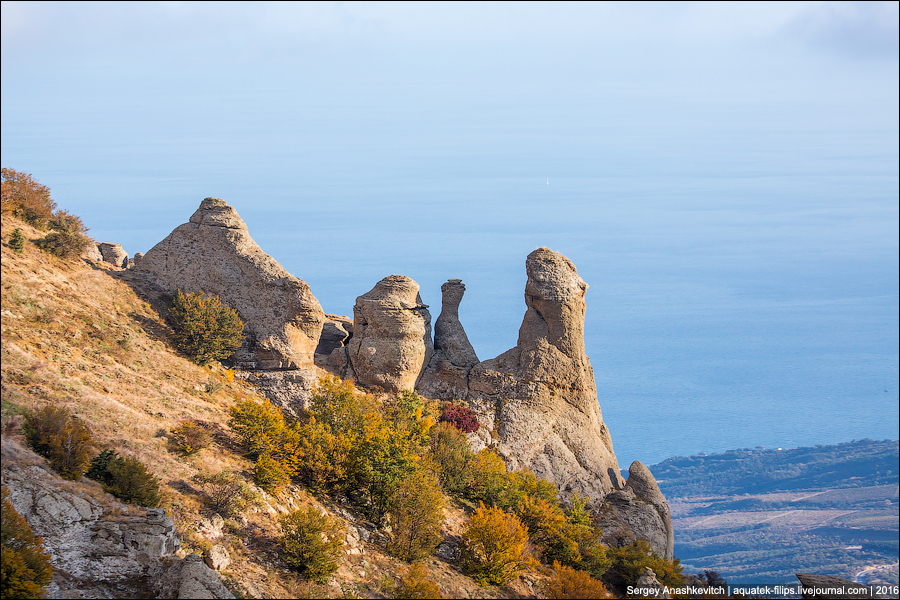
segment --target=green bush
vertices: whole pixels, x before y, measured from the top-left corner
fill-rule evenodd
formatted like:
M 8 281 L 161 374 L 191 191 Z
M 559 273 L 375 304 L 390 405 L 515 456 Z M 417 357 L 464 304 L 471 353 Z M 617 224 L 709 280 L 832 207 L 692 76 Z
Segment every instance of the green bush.
M 611 561 L 611 565 L 604 578 L 617 588 L 624 589 L 630 585 L 634 586 L 646 567 L 651 568 L 661 583 L 670 587 L 678 587 L 684 584 L 684 578 L 680 562 L 677 558 L 671 563 L 653 552 L 647 542 L 642 539 L 630 544 L 608 549 L 607 554 Z
M 154 508 L 159 506 L 161 502 L 159 479 L 151 473 L 143 463 L 137 458 L 119 456 L 114 450 L 105 449 L 92 460 L 86 476 L 101 483 L 104 489 L 124 502 L 141 506 Z
M 400 559 L 410 562 L 420 560 L 430 555 L 441 541 L 441 527 L 443 523 L 443 515 L 444 501 L 439 482 L 429 473 L 422 468 L 404 479 L 391 497 L 387 513 L 391 523 L 391 535 L 388 547 L 389 552 Z
M 338 568 L 337 560 L 343 545 L 343 532 L 338 522 L 311 505 L 283 516 L 279 520 L 283 532 L 279 540 L 282 559 L 297 570 L 305 579 L 323 581 Z
M 0 556 L 0 598 L 38 598 L 43 597 L 44 588 L 51 582 L 52 570 L 49 554 L 43 549 L 41 538 L 34 535 L 25 518 L 18 514 L 9 499 L 9 490 L 4 485 L 0 490 L 2 501 L 2 509 L 0 531 L 0 545 L 2 549 Z
M 242 342 L 244 325 L 235 310 L 222 304 L 218 296 L 213 295 L 207 296 L 202 292 L 184 294 L 181 290 L 177 290 L 170 310 L 175 346 L 192 360 L 201 365 L 228 358 Z
M 22 253 L 24 248 L 24 243 L 25 239 L 23 234 L 20 228 L 16 228 L 10 236 L 9 241 L 9 247 L 14 251 L 18 253 Z
M 35 452 L 49 458 L 50 466 L 64 478 L 72 480 L 78 480 L 88 467 L 94 443 L 89 428 L 79 419 L 64 408 L 48 406 L 36 412 L 29 413 L 25 417 L 24 430 L 27 442 Z
M 282 411 L 267 399 L 260 403 L 243 397 L 236 405 L 230 408 L 229 426 L 241 439 L 243 445 L 250 456 L 256 458 L 265 454 L 271 454 L 279 448 L 279 440 L 285 427 Z
M 431 430 L 430 441 L 430 454 L 439 469 L 439 479 L 445 491 L 449 494 L 458 496 L 464 493 L 472 477 L 471 463 L 475 455 L 469 448 L 466 436 L 459 429 L 448 423 L 439 423 Z
M 39 248 L 61 258 L 67 258 L 80 255 L 91 241 L 85 234 L 88 230 L 84 225 L 80 218 L 64 210 L 60 210 L 48 220 L 48 225 L 53 231 L 35 242 Z

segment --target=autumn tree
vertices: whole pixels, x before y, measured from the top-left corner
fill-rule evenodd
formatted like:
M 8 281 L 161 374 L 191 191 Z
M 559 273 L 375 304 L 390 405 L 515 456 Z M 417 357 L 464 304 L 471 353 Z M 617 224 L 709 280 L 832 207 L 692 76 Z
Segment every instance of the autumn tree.
M 262 402 L 256 402 L 250 399 L 242 398 L 234 406 L 229 409 L 230 417 L 228 424 L 234 433 L 240 438 L 245 449 L 252 457 L 257 458 L 262 455 L 271 454 L 276 450 L 285 425 L 283 414 L 279 408 L 275 406 L 267 399 Z
M 47 224 L 52 231 L 44 237 L 37 240 L 36 245 L 43 250 L 61 258 L 68 258 L 80 255 L 91 242 L 90 238 L 86 236 L 87 229 L 79 217 L 64 210 L 58 210 L 49 220 Z
M 25 518 L 18 514 L 9 498 L 9 489 L 4 485 L 0 490 L 2 501 L 0 533 L 0 545 L 3 549 L 0 553 L 0 598 L 43 598 L 43 589 L 51 582 L 52 572 L 49 554 L 43 549 L 41 538 L 34 535 Z
M 548 583 L 546 594 L 548 598 L 557 599 L 604 599 L 614 597 L 608 591 L 602 582 L 593 578 L 586 572 L 577 570 L 555 562 L 553 566 L 554 574 Z
M 279 540 L 281 558 L 299 572 L 305 579 L 322 581 L 337 569 L 337 559 L 343 546 L 343 531 L 338 521 L 313 506 L 307 507 L 283 516 L 278 520 L 283 532 Z
M 462 536 L 462 558 L 463 570 L 482 585 L 488 584 L 505 585 L 515 579 L 521 574 L 537 566 L 537 562 L 531 555 L 528 548 L 528 531 L 517 517 L 498 508 L 487 507 L 482 503 L 470 519 Z
M 443 509 L 445 504 L 440 485 L 433 475 L 424 469 L 420 469 L 404 479 L 390 498 L 388 513 L 391 526 L 391 535 L 388 549 L 393 555 L 406 561 L 418 561 L 431 554 L 441 541 L 441 527 L 443 523 Z
M 33 450 L 49 459 L 51 467 L 65 479 L 78 480 L 90 464 L 94 444 L 90 430 L 83 422 L 65 408 L 49 406 L 38 411 L 29 413 L 25 417 L 24 430 L 27 442 Z
M 419 600 L 438 599 L 442 598 L 439 587 L 429 575 L 427 570 L 422 563 L 418 562 L 409 566 L 409 567 L 399 581 L 393 597 L 399 600 Z
M 244 324 L 235 310 L 223 304 L 217 295 L 206 295 L 202 292 L 184 294 L 179 288 L 174 297 L 170 312 L 176 348 L 194 361 L 201 365 L 228 358 L 242 342 Z
M 2 184 L 0 184 L 0 214 L 14 216 L 39 229 L 45 229 L 49 220 L 52 218 L 56 203 L 50 196 L 50 189 L 36 181 L 30 174 L 2 167 Z

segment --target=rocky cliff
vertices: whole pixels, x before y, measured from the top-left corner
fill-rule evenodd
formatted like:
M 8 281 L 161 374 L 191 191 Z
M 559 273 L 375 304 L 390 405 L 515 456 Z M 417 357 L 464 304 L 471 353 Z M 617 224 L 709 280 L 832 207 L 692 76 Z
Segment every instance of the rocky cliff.
M 234 208 L 217 198 L 205 198 L 187 223 L 180 226 L 142 257 L 135 268 L 167 292 L 173 293 L 178 289 L 188 292 L 202 291 L 218 295 L 224 303 L 236 309 L 245 323 L 246 342 L 234 355 L 237 366 L 250 369 L 312 368 L 314 351 L 319 341 L 325 317 L 320 305 L 307 284 L 290 274 L 276 261 L 262 250 L 249 234 L 247 227 Z

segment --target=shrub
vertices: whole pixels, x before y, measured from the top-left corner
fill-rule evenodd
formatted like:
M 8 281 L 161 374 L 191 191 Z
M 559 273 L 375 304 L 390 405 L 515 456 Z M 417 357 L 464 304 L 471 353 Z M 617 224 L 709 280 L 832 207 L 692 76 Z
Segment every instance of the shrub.
M 458 429 L 448 423 L 438 423 L 432 430 L 430 438 L 430 455 L 438 468 L 440 481 L 444 489 L 448 494 L 459 495 L 465 491 L 471 479 L 471 463 L 475 455 L 469 448 L 466 436 Z
M 322 581 L 337 569 L 337 559 L 343 545 L 343 533 L 338 522 L 312 506 L 282 516 L 279 520 L 283 533 L 279 540 L 282 559 L 297 570 L 305 579 Z
M 9 491 L 5 485 L 0 490 L 2 501 L 2 514 L 0 514 L 0 545 L 2 549 L 0 556 L 0 598 L 43 598 L 43 589 L 51 582 L 52 572 L 49 554 L 43 549 L 41 538 L 34 535 L 25 518 L 18 514 L 9 498 Z
M 472 410 L 465 406 L 449 403 L 444 405 L 440 419 L 441 422 L 446 422 L 452 425 L 464 433 L 471 433 L 478 430 L 480 425 L 475 414 Z
M 638 579 L 646 567 L 651 568 L 661 583 L 670 587 L 678 587 L 683 584 L 684 578 L 680 562 L 677 558 L 671 563 L 654 553 L 647 542 L 642 539 L 636 542 L 607 550 L 607 555 L 611 561 L 611 565 L 605 579 L 616 587 L 624 589 L 629 585 L 635 585 Z
M 471 475 L 465 494 L 468 499 L 487 503 L 494 505 L 508 506 L 508 494 L 513 483 L 508 473 L 504 461 L 490 449 L 483 449 L 475 455 L 470 463 Z
M 177 290 L 170 310 L 175 344 L 178 349 L 192 360 L 202 365 L 212 361 L 228 358 L 242 342 L 244 325 L 235 310 L 222 304 L 217 295 L 205 296 L 203 292 L 184 294 L 181 290 Z
M 241 439 L 245 448 L 252 457 L 256 457 L 266 454 L 272 454 L 278 446 L 278 440 L 285 425 L 282 412 L 267 399 L 262 404 L 249 399 L 240 399 L 236 405 L 230 408 L 229 426 Z
M 212 441 L 212 433 L 202 424 L 196 421 L 189 420 L 181 423 L 179 426 L 172 430 L 172 443 L 176 451 L 185 455 L 190 455 L 196 453 L 210 445 Z
M 229 517 L 240 513 L 248 504 L 256 499 L 256 495 L 249 486 L 247 486 L 239 476 L 233 473 L 223 471 L 213 475 L 195 475 L 192 480 L 201 485 L 208 498 L 210 509 L 224 517 Z
M 282 465 L 268 454 L 264 454 L 257 459 L 254 478 L 256 483 L 263 489 L 270 493 L 277 493 L 286 485 L 290 482 L 290 477 Z
M 59 210 L 48 222 L 49 227 L 54 231 L 35 242 L 39 248 L 61 258 L 67 258 L 80 255 L 91 241 L 85 234 L 88 230 L 84 225 L 80 218 L 64 210 Z
M 462 555 L 463 570 L 476 580 L 481 585 L 492 583 L 498 585 L 506 585 L 524 572 L 535 567 L 537 563 L 528 550 L 528 531 L 517 517 L 497 508 L 485 507 L 483 502 L 472 516 L 463 534 Z
M 157 507 L 162 503 L 158 478 L 152 474 L 142 462 L 136 458 L 119 456 L 113 449 L 105 449 L 92 460 L 86 476 L 101 483 L 105 491 L 128 503 L 148 507 Z
M 429 473 L 421 469 L 404 479 L 390 499 L 388 513 L 391 525 L 391 536 L 388 546 L 389 553 L 405 561 L 415 561 L 420 560 L 431 554 L 440 542 L 444 503 L 439 482 Z
M 396 590 L 394 594 L 394 598 L 405 600 L 432 599 L 438 599 L 442 598 L 439 587 L 429 576 L 427 569 L 422 564 L 417 562 L 411 565 L 407 570 L 398 583 Z
M 56 203 L 50 196 L 49 188 L 35 181 L 30 174 L 9 169 L 2 168 L 2 184 L 0 184 L 0 212 L 18 217 L 38 229 L 44 229 L 51 218 L 56 207 Z
M 343 432 L 334 432 L 328 427 L 312 418 L 306 425 L 295 427 L 284 434 L 276 459 L 283 464 L 290 475 L 295 475 L 311 490 L 316 493 L 342 491 L 349 485 L 349 469 L 351 465 L 351 454 L 354 449 L 353 440 Z
M 51 466 L 65 479 L 78 480 L 90 464 L 90 455 L 94 445 L 90 430 L 76 417 L 64 408 L 47 406 L 39 411 L 26 414 L 24 428 L 27 443 L 38 453 L 48 458 Z
M 22 253 L 24 248 L 24 243 L 25 239 L 23 234 L 20 228 L 16 228 L 12 233 L 9 239 L 9 247 L 14 251 L 18 253 Z
M 548 598 L 559 599 L 604 599 L 613 597 L 607 590 L 601 581 L 596 580 L 586 573 L 568 567 L 555 562 L 553 566 L 555 572 L 549 582 L 546 593 Z

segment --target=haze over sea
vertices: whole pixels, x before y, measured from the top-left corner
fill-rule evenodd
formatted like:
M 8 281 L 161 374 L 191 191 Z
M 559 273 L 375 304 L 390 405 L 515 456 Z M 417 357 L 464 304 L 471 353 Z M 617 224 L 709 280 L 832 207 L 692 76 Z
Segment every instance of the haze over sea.
M 898 437 L 898 112 L 898 4 L 652 5 L 134 4 L 2 3 L 2 165 L 32 174 L 49 187 L 60 206 L 81 216 L 97 241 L 121 242 L 129 253 L 145 252 L 190 216 L 205 196 L 219 196 L 237 209 L 260 246 L 311 287 L 326 312 L 352 315 L 353 300 L 390 273 L 415 278 L 435 319 L 440 311 L 440 284 L 457 276 L 468 286 L 459 316 L 482 361 L 514 346 L 524 310 L 525 256 L 542 245 L 569 256 L 588 285 L 585 342 L 620 465 L 749 446 L 790 447 Z

